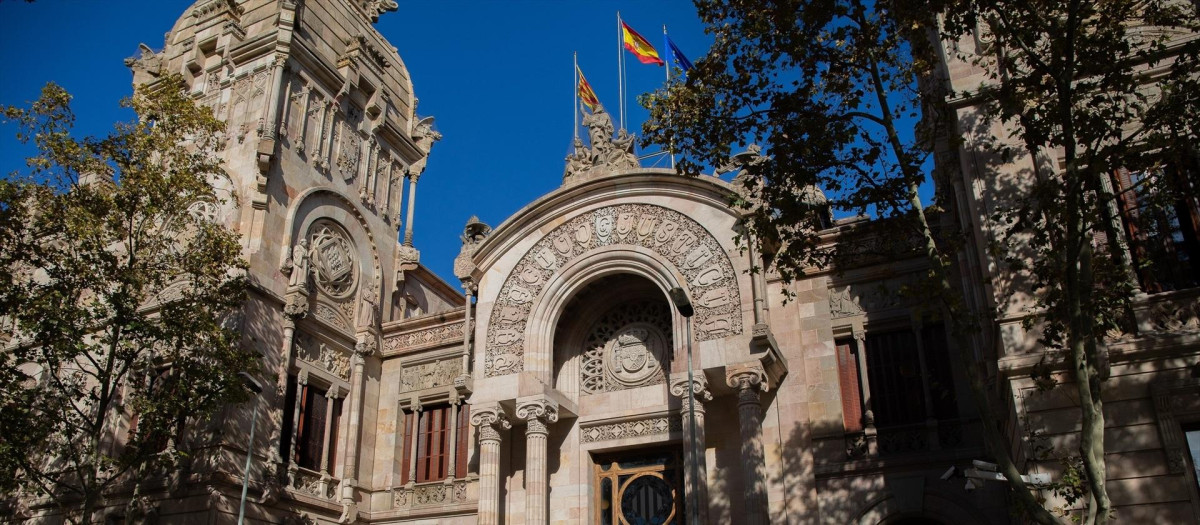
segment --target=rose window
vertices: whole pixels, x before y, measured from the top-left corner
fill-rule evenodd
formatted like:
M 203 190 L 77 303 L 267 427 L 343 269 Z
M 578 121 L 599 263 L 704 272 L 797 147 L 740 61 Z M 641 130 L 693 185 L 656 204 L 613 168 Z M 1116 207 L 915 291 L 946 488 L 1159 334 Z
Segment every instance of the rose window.
M 348 297 L 354 292 L 357 283 L 356 258 L 354 249 L 349 237 L 341 227 L 330 221 L 323 220 L 316 222 L 310 230 L 309 243 L 311 252 L 310 259 L 315 282 L 320 289 L 332 297 L 340 299 Z

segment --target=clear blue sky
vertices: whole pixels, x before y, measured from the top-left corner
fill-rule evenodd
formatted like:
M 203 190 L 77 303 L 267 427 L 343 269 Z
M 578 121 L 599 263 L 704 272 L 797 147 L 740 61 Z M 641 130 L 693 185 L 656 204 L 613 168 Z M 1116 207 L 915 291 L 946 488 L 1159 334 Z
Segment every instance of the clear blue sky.
M 661 31 L 666 23 L 673 41 L 694 61 L 706 51 L 712 39 L 704 34 L 691 2 L 679 0 L 605 2 L 513 1 L 401 1 L 401 10 L 384 14 L 376 26 L 397 49 L 412 76 L 421 114 L 434 116 L 444 139 L 434 147 L 428 167 L 418 184 L 414 243 L 422 253 L 422 262 L 456 286 L 451 267 L 460 245 L 458 235 L 472 213 L 493 227 L 536 198 L 558 187 L 572 136 L 572 52 L 578 51 L 580 65 L 602 102 L 615 116 L 617 104 L 617 12 L 663 53 Z M 36 98 L 42 84 L 54 80 L 73 94 L 79 135 L 101 135 L 115 122 L 132 117 L 118 107 L 119 99 L 131 93 L 131 75 L 121 61 L 136 54 L 139 42 L 161 50 L 165 34 L 192 3 L 188 0 L 40 0 L 31 4 L 18 0 L 0 0 L 0 105 L 23 104 Z M 634 98 L 661 85 L 665 77 L 662 67 L 641 64 L 627 54 L 629 128 L 635 132 L 647 116 Z M 27 152 L 14 138 L 15 128 L 0 126 L 0 173 L 23 169 Z

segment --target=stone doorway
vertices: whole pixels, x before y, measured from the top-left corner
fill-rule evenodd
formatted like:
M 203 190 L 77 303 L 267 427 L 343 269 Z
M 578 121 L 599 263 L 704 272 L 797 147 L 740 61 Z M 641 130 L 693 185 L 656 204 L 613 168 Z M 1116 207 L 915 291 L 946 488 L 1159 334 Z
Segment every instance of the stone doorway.
M 666 449 L 651 451 L 641 450 L 616 454 L 597 455 L 595 459 L 593 481 L 594 492 L 593 505 L 596 523 L 603 525 L 676 525 L 685 523 L 685 504 L 684 500 L 682 462 L 678 451 Z

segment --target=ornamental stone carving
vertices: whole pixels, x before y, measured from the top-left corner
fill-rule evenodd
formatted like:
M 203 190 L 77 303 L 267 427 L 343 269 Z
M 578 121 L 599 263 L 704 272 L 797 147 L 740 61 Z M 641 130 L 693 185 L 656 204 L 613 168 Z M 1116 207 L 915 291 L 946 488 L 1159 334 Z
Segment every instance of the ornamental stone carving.
M 608 311 L 595 323 L 585 343 L 580 371 L 582 393 L 591 394 L 656 384 L 666 382 L 662 366 L 667 362 L 672 346 L 670 308 L 664 301 L 647 300 L 618 306 Z
M 645 419 L 615 423 L 603 424 L 581 428 L 581 441 L 586 443 L 655 435 L 665 435 L 671 432 L 678 432 L 682 430 L 682 424 L 679 418 L 662 416 Z
M 527 433 L 548 433 L 547 425 L 558 421 L 558 406 L 545 398 L 520 401 L 518 401 L 516 412 L 516 418 L 527 421 Z
M 298 332 L 295 337 L 297 346 L 299 350 L 297 357 L 302 360 L 318 368 L 324 369 L 333 375 L 345 381 L 349 381 L 350 367 L 350 359 L 346 352 L 338 349 L 303 332 Z
M 581 140 L 575 139 L 575 152 L 566 158 L 567 163 L 564 173 L 564 181 L 578 175 L 636 169 L 641 167 L 634 152 L 636 137 L 622 130 L 613 138 L 614 126 L 611 118 L 601 105 L 595 111 L 584 116 L 583 125 L 589 129 L 590 150 L 584 149 Z
M 713 396 L 711 392 L 708 388 L 708 382 L 706 377 L 701 373 L 695 373 L 691 383 L 692 387 L 692 394 L 696 401 L 700 404 L 713 400 Z M 671 395 L 683 399 L 686 408 L 688 393 L 688 381 L 685 373 L 678 378 L 672 380 L 669 389 Z
M 454 259 L 454 275 L 461 280 L 469 279 L 476 267 L 472 259 L 474 253 L 491 232 L 491 227 L 479 220 L 477 216 L 472 216 L 467 222 L 461 237 L 462 245 L 459 255 Z
M 463 335 L 463 325 L 465 321 L 459 322 L 403 333 L 389 337 L 384 343 L 385 352 L 393 353 L 412 348 L 455 343 L 461 342 Z
M 660 206 L 644 204 L 621 204 L 598 209 L 578 216 L 557 227 L 538 242 L 521 258 L 503 284 L 494 305 L 488 325 L 485 355 L 485 375 L 489 378 L 523 371 L 523 353 L 525 332 L 534 299 L 559 268 L 579 256 L 602 247 L 624 245 L 649 249 L 670 263 L 684 277 L 695 307 L 694 323 L 697 341 L 713 340 L 742 333 L 743 327 L 737 278 L 731 262 L 718 241 L 698 223 L 681 213 Z
M 406 392 L 436 387 L 453 385 L 457 377 L 463 373 L 460 359 L 448 359 L 439 361 L 404 367 L 401 373 L 401 379 L 400 392 Z
M 311 247 L 309 259 L 318 289 L 335 299 L 345 299 L 351 296 L 356 287 L 358 278 L 356 253 L 347 233 L 338 225 L 331 221 L 323 219 L 316 221 L 310 229 L 309 242 Z M 295 264 L 293 255 L 293 267 Z
M 510 429 L 512 425 L 503 409 L 497 403 L 484 406 L 473 406 L 470 419 L 471 424 L 479 429 L 479 438 L 480 442 L 492 441 L 499 442 L 501 438 L 499 431 Z
M 732 366 L 727 369 L 726 376 L 726 382 L 728 386 L 741 392 L 753 392 L 756 397 L 759 391 L 766 392 L 769 388 L 769 384 L 768 377 L 764 369 L 759 364 L 750 365 Z

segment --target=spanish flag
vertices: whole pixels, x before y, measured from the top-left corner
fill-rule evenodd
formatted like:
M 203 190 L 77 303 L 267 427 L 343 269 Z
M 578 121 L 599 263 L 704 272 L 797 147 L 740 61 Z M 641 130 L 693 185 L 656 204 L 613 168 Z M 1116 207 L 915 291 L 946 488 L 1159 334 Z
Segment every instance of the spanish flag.
M 578 80 L 577 85 L 578 95 L 580 99 L 593 113 L 600 104 L 596 95 L 580 69 L 576 65 Z
M 648 41 L 622 21 L 621 23 L 623 34 L 623 39 L 625 48 L 635 55 L 643 64 L 651 64 L 664 65 L 664 61 L 660 59 L 656 50 Z

